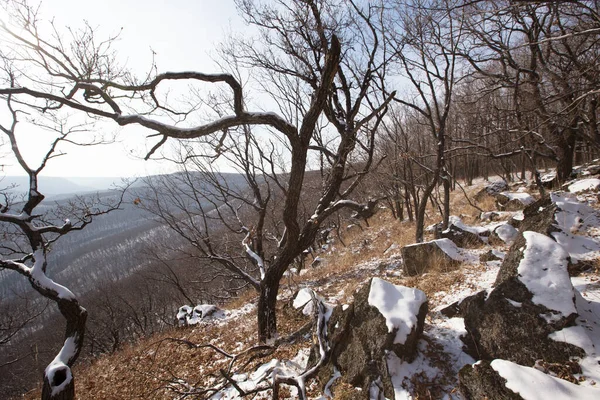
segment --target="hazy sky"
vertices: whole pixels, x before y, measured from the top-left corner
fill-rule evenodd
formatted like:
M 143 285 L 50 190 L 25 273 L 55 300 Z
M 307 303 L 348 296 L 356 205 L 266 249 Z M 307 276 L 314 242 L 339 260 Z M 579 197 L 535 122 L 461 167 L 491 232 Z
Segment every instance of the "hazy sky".
M 42 4 L 42 15 L 48 19 L 54 17 L 58 26 L 68 25 L 74 28 L 82 26 L 84 19 L 97 28 L 99 37 L 118 32 L 123 28 L 117 47 L 121 62 L 125 61 L 129 68 L 142 74 L 147 71 L 152 59 L 151 48 L 156 54 L 155 58 L 160 72 L 169 71 L 195 70 L 205 72 L 221 72 L 210 57 L 218 43 L 231 31 L 238 32 L 246 29 L 235 8 L 233 0 L 104 0 L 100 1 L 80 0 L 45 0 Z M 145 135 L 153 132 L 138 128 L 127 128 L 120 130 L 116 124 L 111 123 L 102 128 L 112 133 L 119 132 L 118 143 L 87 148 L 67 148 L 68 155 L 51 160 L 43 175 L 54 176 L 133 176 L 166 171 L 173 168 L 171 165 L 141 160 L 134 155 L 144 155 L 144 150 L 155 142 L 146 140 Z M 30 150 L 26 155 L 34 166 L 40 149 L 35 145 L 39 142 L 39 133 L 31 134 L 22 139 Z M 20 173 L 14 162 L 7 162 L 6 152 L 4 148 L 2 164 L 11 164 L 4 168 L 3 175 L 13 175 Z

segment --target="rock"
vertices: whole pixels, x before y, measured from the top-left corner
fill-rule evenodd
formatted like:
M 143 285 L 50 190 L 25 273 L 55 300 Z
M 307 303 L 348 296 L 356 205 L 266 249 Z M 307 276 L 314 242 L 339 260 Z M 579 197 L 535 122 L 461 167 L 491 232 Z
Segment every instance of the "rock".
M 500 358 L 512 361 L 522 365 L 531 366 L 539 359 L 551 362 L 566 362 L 571 356 L 583 355 L 583 351 L 578 347 L 551 339 L 547 336 L 573 324 L 577 315 L 575 306 L 574 293 L 567 271 L 569 256 L 563 248 L 547 236 L 534 232 L 524 232 L 513 244 L 500 269 L 493 289 L 486 298 L 483 292 L 465 299 L 453 309 L 448 310 L 464 317 L 465 327 L 468 333 L 463 339 L 468 349 L 468 353 L 476 359 L 490 360 Z
M 527 193 L 511 192 L 503 192 L 496 195 L 496 203 L 498 210 L 503 211 L 518 211 L 524 209 L 527 205 L 531 204 L 535 201 L 533 197 Z
M 459 372 L 459 390 L 467 400 L 491 399 L 498 400 L 502 399 L 511 400 L 522 400 L 522 397 L 507 388 L 506 385 L 507 381 L 498 374 L 491 366 L 489 362 L 485 361 L 481 361 L 473 365 L 465 365 Z
M 488 244 L 495 246 L 504 245 L 506 244 L 511 245 L 514 241 L 518 235 L 518 230 L 508 223 L 504 223 L 494 228 L 490 235 L 488 239 Z
M 419 290 L 393 285 L 380 279 L 374 278 L 354 294 L 354 302 L 348 306 L 339 306 L 334 309 L 327 326 L 330 343 L 331 353 L 327 363 L 319 372 L 319 379 L 324 386 L 333 374 L 334 366 L 349 384 L 362 389 L 358 398 L 368 399 L 371 387 L 376 384 L 382 389 L 386 398 L 394 399 L 394 391 L 387 368 L 386 353 L 392 351 L 399 357 L 409 362 L 415 359 L 417 348 L 417 343 L 422 332 L 427 311 L 427 301 L 424 293 Z M 393 317 L 385 316 L 387 306 L 398 306 L 406 312 L 392 311 Z M 309 366 L 317 356 L 318 352 L 314 348 L 309 359 Z M 382 293 L 386 293 L 383 298 L 379 298 Z M 387 304 L 382 309 L 382 304 Z
M 176 318 L 179 326 L 186 326 L 195 325 L 208 318 L 215 315 L 221 311 L 217 306 L 213 305 L 205 304 L 195 306 L 194 308 L 186 305 L 179 308 Z
M 519 365 L 506 360 L 497 359 L 491 362 L 479 362 L 473 365 L 468 365 L 459 371 L 459 388 L 466 399 L 537 399 L 548 398 L 564 400 L 571 399 L 584 399 L 589 400 L 598 398 L 598 389 L 588 386 L 580 385 L 573 373 L 579 373 L 580 369 L 576 363 L 568 362 L 563 365 L 541 363 L 532 368 Z
M 549 236 L 554 232 L 560 231 L 555 225 L 555 214 L 557 210 L 557 206 L 552 201 L 550 197 L 546 196 L 529 205 L 523 209 L 523 218 L 519 225 L 519 230 L 523 232 L 526 231 L 532 231 L 544 234 Z
M 569 192 L 574 193 L 599 192 L 600 188 L 600 179 L 594 178 L 589 178 L 587 179 L 583 179 L 575 182 L 569 185 L 568 188 Z
M 512 226 L 516 229 L 519 229 L 523 221 L 524 217 L 523 213 L 524 212 L 520 211 L 516 213 L 511 217 L 510 217 L 507 223 Z
M 541 176 L 540 179 L 543 187 L 549 189 L 558 188 L 559 184 L 556 173 L 555 172 L 551 172 Z M 534 188 L 537 188 L 537 186 L 534 182 Z
M 450 239 L 439 239 L 430 242 L 418 243 L 406 246 L 401 249 L 403 261 L 403 268 L 405 273 L 410 276 L 422 274 L 430 270 L 441 271 L 453 270 L 460 264 L 461 258 L 457 247 Z
M 493 250 L 489 250 L 489 251 L 481 255 L 479 259 L 481 262 L 485 262 L 502 260 L 502 258 L 497 255 Z
M 466 230 L 454 224 L 450 224 L 448 228 L 439 234 L 440 238 L 445 238 L 449 239 L 453 242 L 459 247 L 464 248 L 476 248 L 483 247 L 485 243 L 479 234 Z
M 503 179 L 498 181 L 494 181 L 489 183 L 474 196 L 474 199 L 479 202 L 483 201 L 487 197 L 495 197 L 499 193 L 508 190 L 508 184 Z
M 573 169 L 573 173 L 571 174 L 577 177 L 587 177 L 600 174 L 600 165 L 592 163 L 584 166 L 576 167 Z M 599 160 L 594 160 L 597 161 Z

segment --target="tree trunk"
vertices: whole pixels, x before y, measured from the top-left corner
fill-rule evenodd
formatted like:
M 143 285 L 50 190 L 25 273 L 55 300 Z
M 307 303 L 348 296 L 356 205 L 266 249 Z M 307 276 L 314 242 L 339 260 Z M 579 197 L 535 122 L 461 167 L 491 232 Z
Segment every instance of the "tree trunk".
M 433 177 L 433 182 L 428 185 L 425 190 L 420 200 L 416 215 L 416 228 L 415 237 L 417 243 L 422 243 L 424 239 L 424 235 L 425 213 L 427 205 L 427 202 L 437 183 L 437 173 Z
M 277 334 L 276 305 L 277 301 L 277 295 L 279 287 L 279 277 L 275 277 L 275 274 L 267 274 L 261 283 L 259 296 L 257 313 L 258 323 L 258 339 L 260 343 L 265 343 L 269 340 L 275 338 Z
M 75 392 L 74 379 L 71 368 L 78 357 L 83 345 L 87 312 L 83 307 L 81 307 L 76 299 L 66 299 L 60 298 L 57 301 L 60 312 L 65 318 L 67 322 L 65 334 L 65 342 L 59 353 L 51 363 L 47 367 L 44 373 L 43 386 L 41 400 L 71 400 L 75 399 Z
M 443 210 L 444 208 L 442 229 L 444 230 L 448 228 L 449 224 L 450 208 L 450 191 L 451 187 L 450 180 L 451 179 L 447 172 L 444 171 L 442 178 L 443 180 L 444 197 L 443 202 Z
M 559 184 L 563 183 L 569 179 L 573 169 L 574 154 L 576 141 L 576 135 L 573 129 L 568 129 L 568 131 L 561 136 L 562 140 L 560 140 L 558 148 L 560 149 L 560 156 L 556 166 L 557 174 L 557 179 Z

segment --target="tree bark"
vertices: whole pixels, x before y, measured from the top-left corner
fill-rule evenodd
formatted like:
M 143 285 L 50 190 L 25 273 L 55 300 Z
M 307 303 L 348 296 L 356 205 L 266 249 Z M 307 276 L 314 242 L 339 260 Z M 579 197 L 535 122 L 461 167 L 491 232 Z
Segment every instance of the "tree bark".
M 259 295 L 257 315 L 258 321 L 258 341 L 261 343 L 265 343 L 270 339 L 275 338 L 277 334 L 277 325 L 276 310 L 277 294 L 279 290 L 279 279 L 275 279 L 274 274 L 268 274 L 261 283 Z
M 67 322 L 65 334 L 65 342 L 59 353 L 46 369 L 44 373 L 41 400 L 71 400 L 75 399 L 75 393 L 74 378 L 71 368 L 77 359 L 82 349 L 85 331 L 85 326 L 87 318 L 87 311 L 79 305 L 76 299 L 61 299 L 57 301 L 60 312 L 65 318 Z

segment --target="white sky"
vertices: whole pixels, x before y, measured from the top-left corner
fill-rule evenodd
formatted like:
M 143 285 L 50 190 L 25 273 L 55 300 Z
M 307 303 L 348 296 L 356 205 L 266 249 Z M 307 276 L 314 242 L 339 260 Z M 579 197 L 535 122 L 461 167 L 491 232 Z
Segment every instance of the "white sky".
M 45 0 L 42 5 L 42 16 L 49 19 L 54 17 L 58 26 L 68 25 L 74 28 L 82 26 L 85 19 L 91 26 L 99 28 L 98 37 L 116 33 L 123 28 L 117 47 L 120 55 L 119 60 L 126 63 L 128 68 L 142 76 L 148 69 L 152 58 L 151 48 L 156 54 L 155 58 L 160 72 L 191 70 L 206 72 L 221 72 L 210 57 L 217 45 L 230 31 L 237 32 L 247 29 L 238 13 L 232 0 L 104 0 L 100 1 L 80 0 Z M 65 148 L 67 155 L 52 160 L 42 174 L 48 176 L 78 176 L 82 177 L 101 176 L 137 176 L 170 171 L 174 167 L 167 163 L 161 164 L 155 161 L 144 161 L 135 155 L 143 156 L 156 140 L 146 140 L 145 136 L 154 132 L 137 127 L 119 129 L 115 122 L 102 127 L 111 133 L 118 132 L 118 143 L 84 148 Z M 27 137 L 21 138 L 22 146 L 29 148 L 28 159 L 34 167 L 41 148 L 35 145 L 41 141 L 32 133 Z M 1 164 L 5 164 L 1 175 L 22 175 L 15 162 L 7 159 L 7 148 L 0 152 Z

